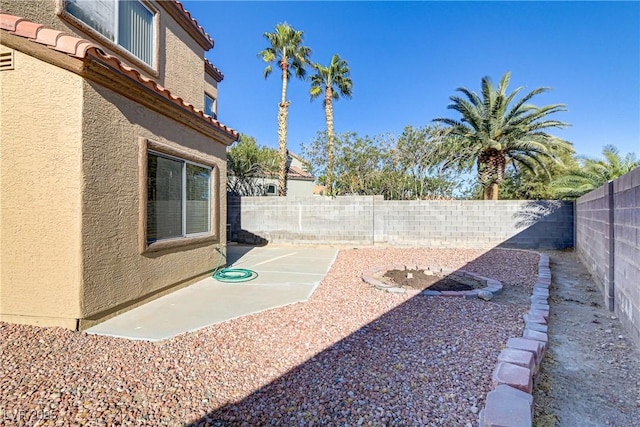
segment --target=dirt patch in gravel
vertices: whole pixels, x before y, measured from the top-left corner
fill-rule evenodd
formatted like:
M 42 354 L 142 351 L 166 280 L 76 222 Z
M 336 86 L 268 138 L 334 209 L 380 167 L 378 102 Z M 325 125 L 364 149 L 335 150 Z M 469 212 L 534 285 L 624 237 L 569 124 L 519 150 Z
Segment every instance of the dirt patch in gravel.
M 597 427 L 610 426 L 623 427 L 640 426 L 640 351 L 631 340 L 614 314 L 605 308 L 603 294 L 574 252 L 548 252 L 553 277 L 551 290 L 549 330 L 550 348 L 544 358 L 540 375 L 535 391 L 535 427 Z
M 410 269 L 401 270 L 396 269 L 388 270 L 383 276 L 383 281 L 390 284 L 407 289 L 423 290 L 427 289 L 435 291 L 462 291 L 473 290 L 474 287 L 459 282 L 448 276 L 428 275 L 422 270 Z

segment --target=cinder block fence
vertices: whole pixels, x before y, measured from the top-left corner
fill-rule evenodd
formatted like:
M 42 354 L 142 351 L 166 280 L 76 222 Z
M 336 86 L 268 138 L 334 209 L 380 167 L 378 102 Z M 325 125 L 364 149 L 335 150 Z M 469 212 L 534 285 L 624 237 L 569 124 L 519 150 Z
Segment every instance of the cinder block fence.
M 574 233 L 576 252 L 602 289 L 606 305 L 617 314 L 638 345 L 640 345 L 640 167 L 578 199 L 575 205 L 575 224 L 573 203 L 553 201 L 388 201 L 379 196 L 354 196 L 333 198 L 315 197 L 228 197 L 229 240 L 248 243 L 285 243 L 338 244 L 360 246 L 384 245 L 453 248 L 488 248 L 496 246 L 529 249 L 560 249 L 574 247 Z
M 573 247 L 573 206 L 572 202 L 541 201 L 388 201 L 379 196 L 353 196 L 332 198 L 316 197 L 240 197 L 228 196 L 229 240 L 248 243 L 289 243 L 412 246 L 450 248 L 487 248 L 496 246 L 535 249 L 542 248 L 553 249 Z
M 640 167 L 629 173 L 583 196 L 576 201 L 576 252 L 603 291 L 605 302 L 610 310 L 615 312 L 632 336 L 636 344 L 640 346 Z
M 331 198 L 315 197 L 228 197 L 228 236 L 230 240 L 247 243 L 284 243 L 339 244 L 361 246 L 385 245 L 448 248 L 480 248 L 503 247 L 530 249 L 565 249 L 575 246 L 577 254 L 601 288 L 608 308 L 616 313 L 635 341 L 640 347 L 640 167 L 578 199 L 576 203 L 553 201 L 388 201 L 379 196 L 360 196 Z M 487 405 L 480 413 L 480 425 L 531 425 L 533 402 L 530 392 L 533 367 L 514 365 L 511 353 L 504 355 L 510 363 L 499 362 L 493 375 L 495 388 L 487 397 Z M 538 281 L 532 296 L 532 309 L 525 317 L 526 329 L 521 341 L 535 342 L 541 338 L 547 346 L 548 301 L 537 301 L 542 295 L 548 298 L 551 279 L 547 256 L 542 254 Z M 529 355 L 519 349 L 517 341 L 511 351 Z M 517 371 L 527 371 L 527 376 L 511 375 Z M 533 317 L 540 317 L 539 324 Z
M 393 245 L 447 248 L 489 248 L 498 246 L 521 248 L 565 248 L 573 246 L 574 203 L 550 201 L 387 201 L 380 197 L 360 197 L 323 198 L 319 197 L 228 197 L 228 221 L 231 240 L 252 243 L 309 243 L 362 245 Z M 486 406 L 479 413 L 480 426 L 531 426 L 533 411 L 532 381 L 540 366 L 548 341 L 547 332 L 549 287 L 552 283 L 548 256 L 542 254 L 539 265 L 539 273 L 531 299 L 531 309 L 524 317 L 526 327 L 522 336 L 509 339 L 499 358 L 492 376 L 494 390 L 488 394 Z

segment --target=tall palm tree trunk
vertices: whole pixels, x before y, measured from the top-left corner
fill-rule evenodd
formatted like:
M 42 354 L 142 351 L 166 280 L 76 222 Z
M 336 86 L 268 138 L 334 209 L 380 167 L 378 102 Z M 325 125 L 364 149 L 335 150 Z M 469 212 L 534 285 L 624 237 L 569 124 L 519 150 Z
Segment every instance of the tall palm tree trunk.
M 490 190 L 489 196 L 489 200 L 497 200 L 500 198 L 498 197 L 499 191 L 499 184 L 496 182 L 492 182 L 489 188 Z
M 483 200 L 498 200 L 499 183 L 503 181 L 506 167 L 506 158 L 505 153 L 493 149 L 482 152 L 479 156 L 477 161 L 478 175 L 478 180 L 483 187 Z
M 286 196 L 287 186 L 286 173 L 287 175 L 287 147 L 286 143 L 287 133 L 287 119 L 289 102 L 284 103 L 280 103 L 278 113 L 278 135 L 279 157 L 279 172 L 278 176 L 279 196 Z
M 286 101 L 287 79 L 287 72 L 288 64 L 284 61 L 281 65 L 282 71 L 282 79 L 281 102 L 279 103 L 278 116 L 278 136 L 279 158 L 279 172 L 278 176 L 279 196 L 286 196 L 287 188 L 287 182 L 286 178 L 287 170 L 287 125 L 288 107 L 290 103 Z
M 325 111 L 327 131 L 327 176 L 326 187 L 327 193 L 331 196 L 333 196 L 334 170 L 334 128 L 333 124 L 332 89 L 329 85 L 326 89 L 325 98 Z
M 506 154 L 501 151 L 491 158 L 491 166 L 495 171 L 495 178 L 491 184 L 491 200 L 498 200 L 499 196 L 499 184 L 503 182 L 506 168 Z
M 489 156 L 487 153 L 481 152 L 477 159 L 477 179 L 483 189 L 483 200 L 491 200 L 491 173 L 489 169 Z

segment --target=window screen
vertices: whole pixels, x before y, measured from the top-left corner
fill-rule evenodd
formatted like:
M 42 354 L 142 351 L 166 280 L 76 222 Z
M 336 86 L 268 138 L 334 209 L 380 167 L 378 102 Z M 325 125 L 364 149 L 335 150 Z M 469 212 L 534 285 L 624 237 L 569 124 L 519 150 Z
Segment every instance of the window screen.
M 147 181 L 147 242 L 149 243 L 164 239 L 183 237 L 211 232 L 211 169 L 200 165 L 149 151 L 148 156 Z

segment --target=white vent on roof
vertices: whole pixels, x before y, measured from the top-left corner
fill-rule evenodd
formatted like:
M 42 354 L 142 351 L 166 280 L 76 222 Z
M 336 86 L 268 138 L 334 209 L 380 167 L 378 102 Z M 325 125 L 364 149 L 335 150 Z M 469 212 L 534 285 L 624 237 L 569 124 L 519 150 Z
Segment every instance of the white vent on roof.
M 0 71 L 13 70 L 14 68 L 14 51 L 12 50 L 10 51 L 6 51 L 0 52 Z

